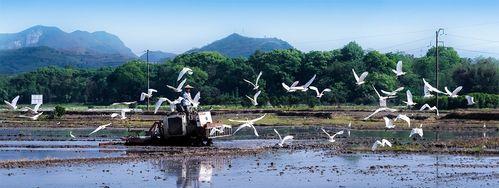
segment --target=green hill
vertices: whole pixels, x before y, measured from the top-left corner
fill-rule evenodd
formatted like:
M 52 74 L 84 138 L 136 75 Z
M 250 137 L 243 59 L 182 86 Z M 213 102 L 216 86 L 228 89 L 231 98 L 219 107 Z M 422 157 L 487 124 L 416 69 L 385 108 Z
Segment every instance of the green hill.
M 42 46 L 40 47 L 30 47 L 11 50 L 4 50 L 0 51 L 0 74 L 13 74 L 23 72 L 27 72 L 35 70 L 38 68 L 48 66 L 66 67 L 87 68 L 93 68 L 105 66 L 116 66 L 124 63 L 130 58 L 115 54 L 93 54 L 89 53 L 83 54 L 78 54 L 73 52 L 58 50 L 48 47 Z
M 248 57 L 256 51 L 268 52 L 273 50 L 280 49 L 290 49 L 294 47 L 285 41 L 275 38 L 254 38 L 242 36 L 236 33 L 234 33 L 224 38 L 202 47 L 198 49 L 194 49 L 187 52 L 191 52 L 214 51 L 230 57 Z

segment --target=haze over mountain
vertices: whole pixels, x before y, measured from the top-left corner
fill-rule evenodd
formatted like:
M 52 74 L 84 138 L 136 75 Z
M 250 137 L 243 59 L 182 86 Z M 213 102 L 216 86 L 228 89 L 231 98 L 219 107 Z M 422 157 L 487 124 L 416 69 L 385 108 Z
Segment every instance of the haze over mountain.
M 30 47 L 8 50 L 0 50 L 0 74 L 13 74 L 32 71 L 42 67 L 50 66 L 82 68 L 93 68 L 113 66 L 118 66 L 130 60 L 118 54 L 79 54 L 68 51 L 62 51 L 44 46 L 38 47 Z
M 136 56 L 129 48 L 125 46 L 123 42 L 116 36 L 103 31 L 98 31 L 92 33 L 78 30 L 70 33 L 65 32 L 56 27 L 51 27 L 38 25 L 27 29 L 18 33 L 0 34 L 0 50 L 17 49 L 27 47 L 34 47 L 45 46 L 59 50 L 68 51 L 77 54 L 111 54 L 115 55 L 118 54 L 126 58 L 135 58 Z
M 167 52 L 157 51 L 149 51 L 149 62 L 162 62 L 169 59 L 172 59 L 178 55 L 176 54 Z M 144 53 L 138 58 L 144 61 L 146 61 L 147 60 L 146 53 Z
M 56 27 L 39 26 L 39 25 L 27 29 L 18 33 L 0 34 L 0 74 L 13 74 L 30 71 L 46 66 L 72 67 L 83 68 L 93 68 L 115 66 L 122 64 L 137 57 L 117 36 L 101 31 L 91 33 L 79 30 L 69 33 L 63 31 Z M 266 52 L 278 49 L 289 49 L 294 47 L 285 41 L 275 38 L 256 38 L 246 37 L 235 33 L 200 48 L 191 50 L 185 53 L 208 51 L 218 52 L 229 57 L 250 57 L 256 50 Z M 149 51 L 149 62 L 162 62 L 166 60 L 174 58 L 177 54 L 159 51 Z M 142 54 L 138 59 L 146 60 L 146 55 Z
M 0 34 L 0 74 L 13 74 L 23 72 L 31 71 L 41 67 L 50 66 L 88 68 L 92 68 L 112 66 L 117 66 L 137 57 L 118 37 L 103 31 L 98 31 L 92 33 L 78 30 L 70 33 L 65 32 L 56 27 L 50 27 L 38 25 L 17 33 Z
M 256 38 L 246 37 L 241 35 L 234 33 L 226 37 L 211 43 L 198 49 L 194 49 L 187 52 L 215 51 L 230 57 L 248 57 L 258 50 L 261 51 L 266 52 L 278 49 L 289 49 L 294 47 L 288 43 L 280 39 L 276 38 Z

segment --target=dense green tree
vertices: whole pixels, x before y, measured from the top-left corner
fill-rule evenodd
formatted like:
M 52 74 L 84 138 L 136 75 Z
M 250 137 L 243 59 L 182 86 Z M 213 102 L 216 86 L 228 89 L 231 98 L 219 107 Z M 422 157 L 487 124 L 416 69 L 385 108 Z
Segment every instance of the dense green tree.
M 350 42 L 341 49 L 341 60 L 346 61 L 355 61 L 359 60 L 363 57 L 364 53 L 362 47 L 355 42 Z
M 311 51 L 306 53 L 293 49 L 264 52 L 256 52 L 248 58 L 230 58 L 214 52 L 188 53 L 180 55 L 171 60 L 156 64 L 149 64 L 150 78 L 150 87 L 159 90 L 151 100 L 155 101 L 157 97 L 177 98 L 179 94 L 167 88 L 166 85 L 176 86 L 181 82 L 177 80 L 177 76 L 182 67 L 190 67 L 194 73 L 186 76 L 187 83 L 195 87 L 193 95 L 200 90 L 202 104 L 234 104 L 251 105 L 245 96 L 253 96 L 257 91 L 242 79 L 254 81 L 259 72 L 263 72 L 259 85 L 262 92 L 259 98 L 259 104 L 283 105 L 306 104 L 313 106 L 319 104 L 339 104 L 343 103 L 374 104 L 378 102 L 373 87 L 390 91 L 402 86 L 410 90 L 416 98 L 422 95 L 422 77 L 435 86 L 435 48 L 430 49 L 422 58 L 399 52 L 383 54 L 378 51 L 365 51 L 354 41 L 339 49 L 328 51 Z M 28 103 L 31 94 L 43 94 L 46 103 L 65 103 L 74 102 L 104 104 L 122 101 L 137 101 L 141 92 L 147 91 L 147 76 L 148 64 L 141 61 L 132 61 L 120 66 L 96 69 L 84 69 L 45 67 L 31 72 L 9 76 L 0 76 L 0 99 L 10 100 L 17 95 L 21 96 L 20 103 Z M 472 59 L 460 58 L 455 50 L 449 47 L 439 47 L 439 90 L 447 86 L 452 90 L 459 85 L 464 86 L 460 95 L 482 92 L 493 94 L 499 93 L 499 61 L 493 58 L 482 58 Z M 312 85 L 320 89 L 331 88 L 332 92 L 326 94 L 318 101 L 313 91 L 287 93 L 280 83 L 290 84 L 295 81 L 299 81 L 301 85 L 308 81 L 315 73 L 317 77 Z M 364 85 L 356 86 L 353 76 L 352 68 L 359 74 L 365 71 L 369 72 Z M 403 67 L 406 75 L 397 78 L 392 71 L 399 60 L 403 61 Z M 405 99 L 405 91 L 399 93 L 398 97 L 389 101 L 398 104 Z M 481 108 L 495 105 L 480 104 Z
M 479 58 L 471 62 L 467 61 L 465 65 L 458 68 L 453 72 L 453 78 L 457 84 L 463 86 L 463 92 L 467 93 L 472 92 L 499 93 L 499 64 L 497 60 L 490 58 Z
M 147 92 L 147 66 L 144 62 L 135 61 L 134 62 L 130 62 L 116 68 L 109 76 L 107 80 L 110 87 L 109 92 L 111 95 L 111 100 L 116 101 L 127 101 L 138 100 L 141 92 Z

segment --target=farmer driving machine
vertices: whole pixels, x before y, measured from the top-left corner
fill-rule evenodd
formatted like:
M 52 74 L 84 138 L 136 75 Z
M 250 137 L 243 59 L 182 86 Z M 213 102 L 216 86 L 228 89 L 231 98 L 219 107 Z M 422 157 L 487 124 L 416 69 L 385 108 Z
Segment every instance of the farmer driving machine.
M 212 144 L 212 138 L 225 137 L 232 135 L 232 128 L 224 126 L 220 123 L 214 123 L 210 112 L 208 111 L 198 112 L 194 110 L 190 110 L 188 111 L 172 112 L 162 118 L 162 120 L 154 122 L 154 124 L 150 127 L 145 136 L 129 136 L 125 138 L 125 145 L 157 145 L 180 146 L 208 146 Z M 214 132 L 213 129 L 217 129 L 221 131 Z

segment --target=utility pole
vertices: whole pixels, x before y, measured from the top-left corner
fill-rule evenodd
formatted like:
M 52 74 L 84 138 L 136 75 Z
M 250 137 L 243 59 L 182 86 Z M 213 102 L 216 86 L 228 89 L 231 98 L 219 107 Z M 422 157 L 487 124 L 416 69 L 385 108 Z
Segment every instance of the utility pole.
M 439 43 L 443 41 L 439 41 L 439 35 L 441 35 L 441 31 L 443 35 L 444 30 L 443 28 L 439 28 L 436 32 L 436 41 L 435 58 L 436 62 L 435 65 L 435 69 L 436 87 L 438 90 L 439 86 L 439 81 L 438 77 L 439 67 L 438 65 L 439 61 L 439 53 L 438 51 Z M 439 107 L 438 98 L 438 93 L 436 93 L 436 105 L 437 109 Z
M 149 65 L 149 57 L 148 59 L 149 50 L 146 50 L 146 56 L 147 72 L 147 92 L 149 92 L 150 86 L 150 82 L 149 78 L 150 74 Z M 149 111 L 149 109 L 150 97 L 147 97 L 147 111 Z
M 438 64 L 439 56 L 438 48 L 439 46 L 439 42 L 442 42 L 440 41 L 439 40 L 439 35 L 441 35 L 441 31 L 443 35 L 444 30 L 443 28 L 439 28 L 435 33 L 436 40 L 435 45 L 435 61 L 436 59 L 435 68 L 435 82 L 437 90 L 439 87 L 439 81 L 438 76 L 439 68 Z M 436 141 L 437 140 L 438 142 L 439 138 L 439 134 L 440 126 L 437 121 Z M 436 92 L 436 104 L 437 110 L 439 107 L 439 103 L 438 92 Z

